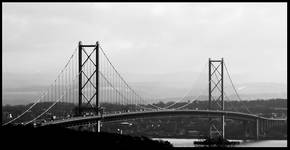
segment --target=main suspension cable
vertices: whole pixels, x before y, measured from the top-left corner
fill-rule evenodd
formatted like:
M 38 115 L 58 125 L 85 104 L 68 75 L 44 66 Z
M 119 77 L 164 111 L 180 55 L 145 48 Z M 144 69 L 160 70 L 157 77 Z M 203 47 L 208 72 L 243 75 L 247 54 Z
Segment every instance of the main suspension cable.
M 240 101 L 242 102 L 242 106 L 243 104 L 244 106 L 248 112 L 249 113 L 253 114 L 252 113 L 247 107 L 248 106 L 245 106 L 244 102 L 243 102 L 238 93 L 236 89 L 230 76 L 227 68 L 225 63 L 224 62 L 225 68 L 225 69 L 230 80 L 232 86 L 235 92 L 235 93 Z
M 123 78 L 115 68 L 107 56 L 103 50 L 101 46 L 98 47 L 102 50 L 101 51 L 105 57 L 106 59 L 109 63 L 113 69 L 119 77 L 125 84 L 127 87 L 128 88 L 138 97 L 142 100 L 145 101 L 142 97 L 133 90 Z M 148 104 L 158 109 L 163 109 L 163 108 L 150 104 Z
M 2 126 L 4 126 L 13 122 L 21 117 L 29 111 L 37 104 L 42 100 L 42 98 L 46 96 L 49 92 L 46 91 L 44 94 L 40 94 L 43 96 L 40 96 L 40 97 L 37 101 L 21 114 L 15 118 L 3 124 Z M 56 82 L 58 78 L 59 78 L 63 71 L 67 67 L 69 63 L 72 59 L 77 49 L 75 47 L 75 49 L 72 55 L 69 59 L 65 66 L 58 75 L 56 79 L 54 80 L 53 84 L 50 84 L 52 85 L 48 87 L 50 87 L 54 85 Z

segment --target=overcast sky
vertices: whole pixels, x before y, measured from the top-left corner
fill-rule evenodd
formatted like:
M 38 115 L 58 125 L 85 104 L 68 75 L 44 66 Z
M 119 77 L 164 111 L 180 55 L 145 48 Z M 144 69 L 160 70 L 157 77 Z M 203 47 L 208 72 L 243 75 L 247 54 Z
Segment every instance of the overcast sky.
M 98 40 L 112 62 L 128 82 L 136 82 L 143 79 L 137 75 L 184 73 L 199 72 L 208 61 L 208 58 L 224 58 L 228 68 L 233 75 L 239 77 L 239 82 L 261 82 L 286 83 L 287 79 L 287 3 L 167 3 L 58 3 L 2 3 L 2 27 L 3 89 L 27 87 L 38 85 L 48 85 L 53 81 L 75 49 L 80 40 L 87 44 L 93 44 Z

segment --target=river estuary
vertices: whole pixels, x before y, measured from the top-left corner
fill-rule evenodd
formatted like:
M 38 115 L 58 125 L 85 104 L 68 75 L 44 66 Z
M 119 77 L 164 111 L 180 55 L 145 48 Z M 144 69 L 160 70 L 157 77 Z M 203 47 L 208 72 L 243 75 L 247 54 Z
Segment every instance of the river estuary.
M 237 141 L 241 142 L 240 144 L 235 146 L 236 147 L 287 147 L 287 140 L 269 140 L 255 141 L 251 141 L 233 140 L 228 140 L 231 141 Z M 174 147 L 194 147 L 193 142 L 195 141 L 199 141 L 196 139 L 182 139 L 164 138 L 153 138 L 153 140 L 161 140 L 170 142 Z

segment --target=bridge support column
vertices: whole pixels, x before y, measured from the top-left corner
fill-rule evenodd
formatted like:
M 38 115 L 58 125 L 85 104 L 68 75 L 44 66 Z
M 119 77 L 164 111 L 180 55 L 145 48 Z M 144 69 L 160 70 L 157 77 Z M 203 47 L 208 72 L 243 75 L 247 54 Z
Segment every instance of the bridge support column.
M 268 129 L 268 122 L 269 121 L 265 120 L 265 131 L 269 130 Z
M 99 120 L 97 123 L 97 132 L 99 133 L 101 130 L 101 122 Z
M 212 123 L 213 119 L 209 117 L 208 120 L 208 137 L 211 138 L 212 138 Z
M 245 135 L 244 135 L 246 139 L 249 137 L 250 137 L 250 133 L 249 122 L 247 121 L 243 121 L 243 130 L 245 133 Z
M 256 119 L 256 140 L 259 140 L 259 119 Z
M 261 128 L 261 133 L 263 139 L 265 136 L 265 120 L 261 120 L 261 126 L 260 124 Z
M 100 130 L 100 121 L 96 121 L 98 122 L 94 124 L 94 131 L 92 132 L 98 132 L 99 134 Z
M 223 114 L 222 119 L 221 123 L 222 121 L 222 137 L 225 138 L 225 116 Z

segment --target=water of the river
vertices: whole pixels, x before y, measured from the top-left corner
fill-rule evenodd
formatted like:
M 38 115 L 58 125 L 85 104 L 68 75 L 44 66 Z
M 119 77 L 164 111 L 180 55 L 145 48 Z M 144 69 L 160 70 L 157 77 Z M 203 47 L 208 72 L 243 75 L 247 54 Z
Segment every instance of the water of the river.
M 233 141 L 237 141 L 242 142 L 238 145 L 235 146 L 237 147 L 287 147 L 287 140 L 272 140 L 254 141 L 249 141 L 235 140 Z M 174 147 L 194 147 L 193 142 L 198 140 L 196 139 L 182 139 L 164 138 L 153 138 L 153 140 L 161 140 L 170 142 Z M 228 140 L 231 141 L 233 140 Z

